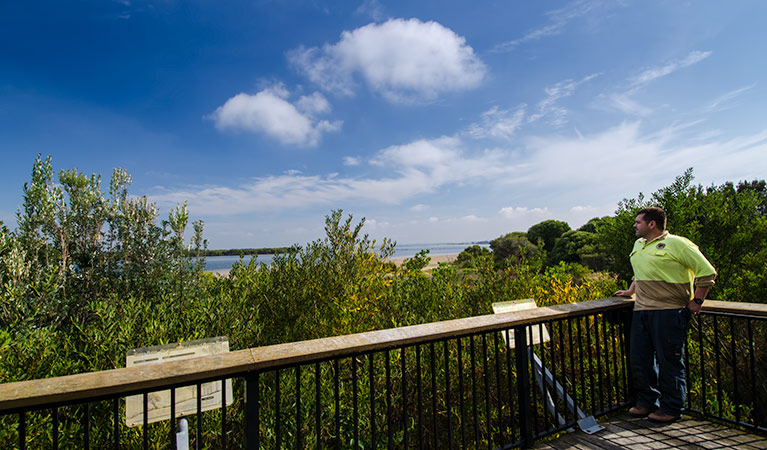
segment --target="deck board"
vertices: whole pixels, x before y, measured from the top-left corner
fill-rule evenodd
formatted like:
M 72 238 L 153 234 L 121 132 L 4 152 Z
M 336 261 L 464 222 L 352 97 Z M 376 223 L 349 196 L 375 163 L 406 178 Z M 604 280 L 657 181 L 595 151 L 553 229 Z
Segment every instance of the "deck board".
M 767 438 L 690 416 L 686 416 L 680 421 L 670 424 L 657 424 L 645 419 L 634 418 L 624 412 L 619 414 L 601 418 L 597 421 L 606 429 L 593 435 L 589 435 L 579 430 L 575 432 L 564 434 L 554 440 L 540 443 L 534 448 L 563 450 L 576 449 L 596 449 L 613 450 L 629 448 L 640 449 L 666 449 L 670 448 L 689 449 L 767 449 Z

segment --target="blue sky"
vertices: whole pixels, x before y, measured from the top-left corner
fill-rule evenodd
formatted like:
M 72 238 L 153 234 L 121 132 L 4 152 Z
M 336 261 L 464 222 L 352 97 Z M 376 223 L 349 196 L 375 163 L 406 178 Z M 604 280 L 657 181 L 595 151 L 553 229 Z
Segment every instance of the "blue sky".
M 104 174 L 104 189 L 113 167 L 123 167 L 133 175 L 132 195 L 147 195 L 165 214 L 179 202 L 187 201 L 192 219 L 203 219 L 211 248 L 256 247 L 302 244 L 322 236 L 323 218 L 334 208 L 367 219 L 365 230 L 375 238 L 389 237 L 403 244 L 486 240 L 555 217 L 577 228 L 592 217 L 613 214 L 619 200 L 668 185 L 689 166 L 702 185 L 767 177 L 767 27 L 767 2 L 761 1 L 449 1 L 180 1 L 90 0 L 69 2 L 33 1 L 0 3 L 0 220 L 12 226 L 36 153 L 53 156 L 54 168 Z

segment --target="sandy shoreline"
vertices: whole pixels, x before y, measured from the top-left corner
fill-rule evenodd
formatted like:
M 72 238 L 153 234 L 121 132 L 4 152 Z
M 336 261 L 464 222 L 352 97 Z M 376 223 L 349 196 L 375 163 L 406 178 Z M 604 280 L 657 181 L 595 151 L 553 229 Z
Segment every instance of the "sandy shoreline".
M 438 263 L 442 262 L 447 263 L 453 262 L 457 258 L 458 254 L 447 254 L 443 255 L 430 255 L 427 257 L 431 258 L 429 264 L 422 270 L 430 270 L 438 267 Z M 222 276 L 228 276 L 230 269 L 216 269 L 207 272 Z M 398 267 L 406 260 L 413 257 L 401 257 L 399 258 L 390 258 L 390 261 L 394 262 Z

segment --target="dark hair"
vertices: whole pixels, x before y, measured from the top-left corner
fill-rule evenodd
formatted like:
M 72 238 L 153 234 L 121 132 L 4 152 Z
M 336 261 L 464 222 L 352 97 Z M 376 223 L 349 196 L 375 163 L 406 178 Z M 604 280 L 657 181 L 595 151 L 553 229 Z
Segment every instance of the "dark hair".
M 667 218 L 666 213 L 663 209 L 656 207 L 650 207 L 640 210 L 636 215 L 643 215 L 642 219 L 646 222 L 654 221 L 656 223 L 656 227 L 661 231 L 665 230 Z

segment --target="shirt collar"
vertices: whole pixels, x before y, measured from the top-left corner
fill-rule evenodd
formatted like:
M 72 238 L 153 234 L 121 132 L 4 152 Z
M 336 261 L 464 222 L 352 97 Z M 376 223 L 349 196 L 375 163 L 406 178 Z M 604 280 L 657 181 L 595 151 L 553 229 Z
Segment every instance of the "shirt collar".
M 644 242 L 643 243 L 645 246 L 652 242 L 662 240 L 666 238 L 669 234 L 669 230 L 664 230 L 660 235 L 649 241 L 648 241 L 644 238 L 642 238 Z

